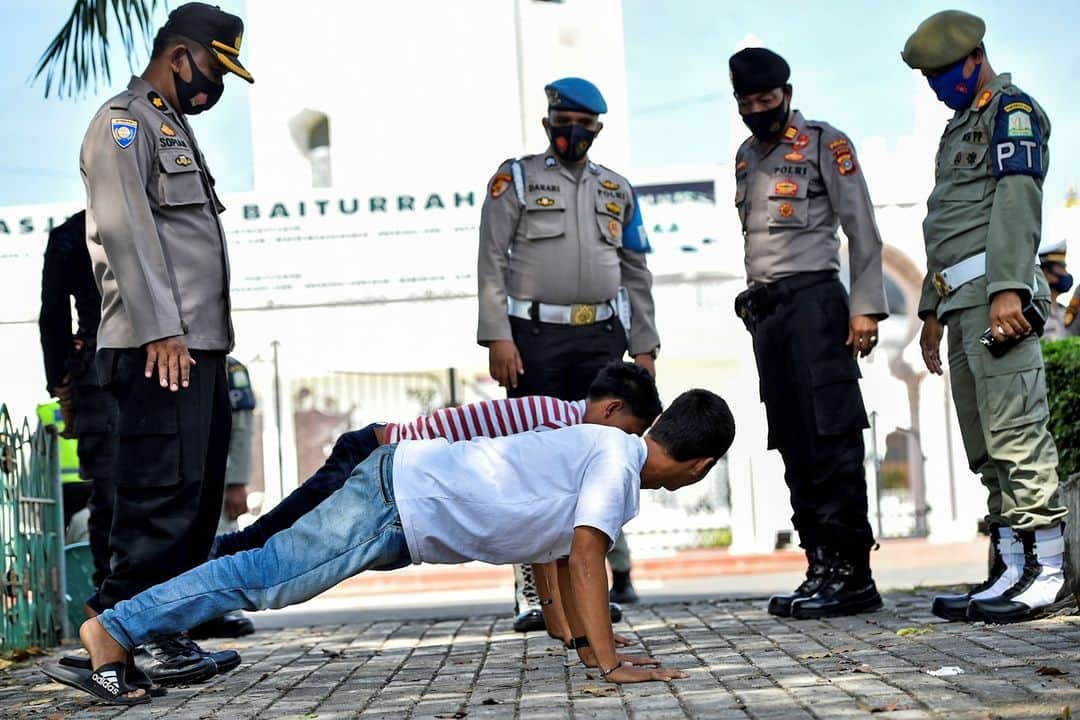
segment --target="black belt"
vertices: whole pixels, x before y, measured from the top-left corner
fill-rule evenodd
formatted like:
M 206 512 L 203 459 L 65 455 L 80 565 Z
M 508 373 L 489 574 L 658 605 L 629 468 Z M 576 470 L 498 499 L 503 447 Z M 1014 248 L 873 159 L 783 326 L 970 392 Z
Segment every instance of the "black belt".
M 768 317 L 780 305 L 788 302 L 797 292 L 838 279 L 838 273 L 833 270 L 800 273 L 766 284 L 757 284 L 740 293 L 735 300 L 735 311 L 749 330 Z

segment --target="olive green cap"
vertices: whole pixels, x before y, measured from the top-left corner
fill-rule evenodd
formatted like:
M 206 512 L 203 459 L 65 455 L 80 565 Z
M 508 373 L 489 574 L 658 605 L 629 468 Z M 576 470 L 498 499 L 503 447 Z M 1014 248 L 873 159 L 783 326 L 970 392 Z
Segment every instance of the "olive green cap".
M 923 21 L 908 39 L 901 54 L 903 59 L 911 68 L 919 70 L 934 70 L 954 64 L 968 55 L 978 47 L 982 41 L 985 33 L 985 22 L 977 16 L 959 10 L 947 10 L 935 14 Z

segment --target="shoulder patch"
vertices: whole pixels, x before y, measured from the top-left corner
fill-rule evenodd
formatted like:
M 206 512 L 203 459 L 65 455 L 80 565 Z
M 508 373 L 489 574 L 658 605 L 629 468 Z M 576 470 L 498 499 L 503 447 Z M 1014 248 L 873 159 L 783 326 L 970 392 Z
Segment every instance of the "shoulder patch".
M 1002 94 L 995 121 L 992 141 L 994 173 L 997 178 L 1017 174 L 1040 178 L 1044 176 L 1042 149 L 1043 134 L 1029 97 L 1023 94 L 1011 95 Z
M 138 127 L 138 122 L 132 119 L 122 118 L 113 118 L 111 122 L 111 130 L 112 136 L 116 144 L 122 149 L 128 148 L 134 141 L 137 135 Z
M 505 192 L 513 181 L 513 179 L 509 174 L 499 173 L 493 177 L 490 183 L 489 194 L 492 199 L 497 199 Z

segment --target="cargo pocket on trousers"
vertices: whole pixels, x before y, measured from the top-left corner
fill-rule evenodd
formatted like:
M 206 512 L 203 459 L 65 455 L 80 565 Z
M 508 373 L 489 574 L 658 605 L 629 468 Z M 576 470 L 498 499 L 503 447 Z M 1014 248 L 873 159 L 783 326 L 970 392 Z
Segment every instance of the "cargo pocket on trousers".
M 178 484 L 180 480 L 180 444 L 177 399 L 168 391 L 151 384 L 154 380 L 145 380 L 146 386 L 133 390 L 139 397 L 129 398 L 126 404 L 128 412 L 122 412 L 119 418 L 115 481 L 117 488 L 134 489 L 162 488 Z
M 860 430 L 868 426 L 858 382 L 861 374 L 855 359 L 847 355 L 842 355 L 810 366 L 813 409 L 818 432 L 822 435 L 836 435 Z
M 987 357 L 983 365 L 987 397 L 986 406 L 989 410 L 988 427 L 992 433 L 1045 421 L 1049 415 L 1044 369 L 1039 341 L 1031 337 L 1000 358 Z

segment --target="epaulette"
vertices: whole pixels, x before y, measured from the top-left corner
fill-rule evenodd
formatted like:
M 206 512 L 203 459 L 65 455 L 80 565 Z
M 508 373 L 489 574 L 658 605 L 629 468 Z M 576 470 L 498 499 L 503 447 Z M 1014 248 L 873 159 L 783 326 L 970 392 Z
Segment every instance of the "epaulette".
M 129 109 L 135 97 L 131 92 L 124 92 L 110 100 L 108 106 L 110 110 L 125 110 Z

